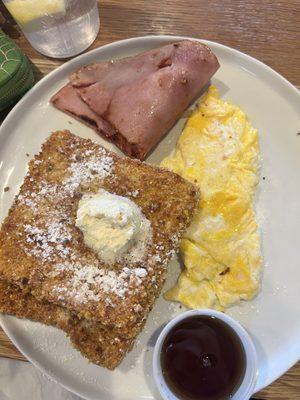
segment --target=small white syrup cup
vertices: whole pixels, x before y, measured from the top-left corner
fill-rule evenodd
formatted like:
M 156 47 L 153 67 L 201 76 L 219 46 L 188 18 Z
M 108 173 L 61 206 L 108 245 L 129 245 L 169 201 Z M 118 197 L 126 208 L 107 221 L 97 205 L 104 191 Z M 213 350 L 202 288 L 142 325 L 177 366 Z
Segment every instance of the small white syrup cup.
M 153 373 L 155 382 L 161 395 L 164 400 L 182 400 L 174 394 L 168 386 L 163 376 L 161 365 L 161 352 L 162 346 L 167 335 L 175 325 L 188 318 L 194 316 L 212 316 L 226 323 L 237 335 L 240 339 L 244 348 L 246 359 L 246 368 L 244 377 L 238 388 L 230 399 L 231 400 L 248 400 L 253 394 L 258 375 L 257 356 L 253 342 L 249 335 L 246 331 L 237 321 L 225 314 L 211 309 L 204 309 L 200 310 L 192 310 L 183 313 L 171 320 L 164 328 L 160 334 L 155 345 L 153 357 Z

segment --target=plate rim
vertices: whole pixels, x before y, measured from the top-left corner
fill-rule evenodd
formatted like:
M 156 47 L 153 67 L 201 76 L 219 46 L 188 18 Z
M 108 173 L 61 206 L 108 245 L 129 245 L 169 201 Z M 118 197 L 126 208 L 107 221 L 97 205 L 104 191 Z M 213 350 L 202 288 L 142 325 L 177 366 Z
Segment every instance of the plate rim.
M 31 88 L 18 102 L 10 111 L 5 118 L 0 127 L 0 137 L 2 136 L 2 132 L 14 114 L 32 94 L 35 91 L 43 84 L 46 79 L 50 79 L 54 75 L 58 74 L 66 65 L 70 65 L 81 59 L 84 59 L 87 54 L 96 54 L 99 48 L 103 49 L 113 46 L 111 45 L 127 44 L 138 41 L 151 41 L 156 39 L 171 40 L 193 40 L 205 43 L 210 47 L 211 44 L 221 49 L 227 50 L 251 62 L 253 62 L 273 75 L 292 90 L 294 94 L 300 98 L 300 91 L 286 78 L 274 69 L 263 62 L 241 51 L 217 42 L 204 39 L 177 35 L 147 35 L 145 36 L 139 36 L 111 42 L 81 54 L 62 64 L 46 75 Z
M 271 67 L 259 60 L 241 51 L 220 43 L 208 40 L 193 37 L 173 35 L 149 35 L 134 37 L 111 42 L 88 51 L 75 57 L 59 66 L 45 76 L 30 89 L 16 105 L 8 113 L 0 127 L 0 139 L 2 138 L 7 127 L 11 123 L 15 113 L 22 109 L 23 105 L 27 100 L 31 96 L 48 80 L 59 74 L 61 70 L 66 69 L 66 67 L 76 63 L 80 60 L 84 60 L 87 54 L 91 55 L 96 54 L 99 50 L 116 46 L 129 46 L 133 43 L 140 42 L 146 42 L 150 43 L 154 40 L 175 41 L 185 39 L 199 41 L 210 46 L 232 53 L 242 58 L 247 61 L 255 64 L 259 67 L 266 71 L 278 80 L 296 96 L 300 100 L 300 91 L 288 80 Z M 8 316 L 0 314 L 0 324 L 3 330 L 17 348 L 34 366 L 47 375 L 53 380 L 71 392 L 87 400 L 91 398 L 69 386 L 71 385 L 65 383 L 54 373 L 45 367 L 24 349 L 22 345 L 19 345 L 18 341 L 15 337 L 14 333 L 10 331 L 3 319 L 7 318 L 14 319 L 14 316 Z M 288 371 L 299 360 L 299 356 L 297 356 L 286 364 L 283 372 L 275 374 L 272 378 L 268 378 L 261 386 L 255 388 L 256 393 L 257 392 L 268 386 L 277 379 Z

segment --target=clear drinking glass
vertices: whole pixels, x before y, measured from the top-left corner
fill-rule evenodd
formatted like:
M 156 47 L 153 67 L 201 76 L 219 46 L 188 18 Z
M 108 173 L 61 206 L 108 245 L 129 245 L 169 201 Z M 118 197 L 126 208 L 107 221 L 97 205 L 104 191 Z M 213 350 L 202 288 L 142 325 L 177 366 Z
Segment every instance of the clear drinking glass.
M 73 56 L 85 50 L 96 38 L 100 26 L 97 0 L 2 0 L 21 28 L 25 36 L 35 49 L 46 56 L 58 58 L 64 58 Z

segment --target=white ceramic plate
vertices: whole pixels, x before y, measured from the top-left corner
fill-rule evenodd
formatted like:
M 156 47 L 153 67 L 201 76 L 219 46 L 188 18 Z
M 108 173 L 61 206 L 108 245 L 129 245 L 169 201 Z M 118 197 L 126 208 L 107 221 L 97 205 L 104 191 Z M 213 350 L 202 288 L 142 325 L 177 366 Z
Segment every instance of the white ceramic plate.
M 300 135 L 296 135 L 300 130 L 300 96 L 296 88 L 270 68 L 258 61 L 233 49 L 211 42 L 207 42 L 219 59 L 221 67 L 212 81 L 221 91 L 222 96 L 240 105 L 247 113 L 252 123 L 259 131 L 262 156 L 262 179 L 258 193 L 257 206 L 263 241 L 264 265 L 263 288 L 254 301 L 242 304 L 230 310 L 229 314 L 241 322 L 254 339 L 259 359 L 259 378 L 256 391 L 269 384 L 294 364 L 300 358 L 300 318 L 299 295 L 300 270 L 299 265 L 300 241 Z M 118 400 L 159 399 L 151 374 L 151 365 L 153 344 L 163 324 L 180 310 L 160 297 L 149 317 L 147 324 L 134 349 L 116 371 L 110 372 L 89 363 L 72 348 L 62 332 L 43 325 L 6 316 L 0 316 L 2 327 L 22 353 L 44 372 L 73 392 L 87 399 Z M 48 102 L 51 95 L 64 84 L 69 74 L 78 67 L 99 60 L 124 57 L 178 40 L 179 37 L 158 36 L 136 38 L 118 42 L 99 48 L 74 59 L 48 75 L 31 90 L 10 113 L 0 130 L 0 220 L 5 217 L 25 175 L 28 161 L 27 152 L 31 156 L 39 150 L 41 144 L 52 131 L 68 128 L 74 133 L 84 137 L 89 137 L 111 148 L 115 148 L 100 138 L 95 132 L 52 107 Z M 148 161 L 157 163 L 173 149 L 184 122 L 182 118 L 150 157 Z M 179 270 L 175 259 L 165 288 L 169 287 L 176 277 Z M 10 187 L 10 191 L 4 192 L 6 186 Z

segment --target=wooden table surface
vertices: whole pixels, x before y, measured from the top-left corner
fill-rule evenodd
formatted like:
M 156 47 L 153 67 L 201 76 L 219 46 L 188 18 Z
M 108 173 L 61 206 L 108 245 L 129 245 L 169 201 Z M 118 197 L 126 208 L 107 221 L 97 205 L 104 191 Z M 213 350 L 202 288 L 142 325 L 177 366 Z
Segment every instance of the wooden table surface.
M 279 1 L 275 0 L 167 0 L 101 0 L 99 4 L 101 23 L 99 34 L 91 49 L 117 40 L 137 36 L 163 34 L 183 35 L 211 40 L 233 47 L 259 59 L 280 73 L 295 85 L 300 87 L 300 0 Z M 255 395 L 255 399 L 289 400 L 300 399 L 300 362 L 269 387 Z M 30 59 L 34 66 L 36 79 L 38 80 L 64 62 L 47 58 L 36 52 L 29 44 L 16 26 L 11 24 L 5 24 L 4 29 L 18 44 Z M 0 328 L 0 356 L 25 360 L 23 356 L 19 353 Z

